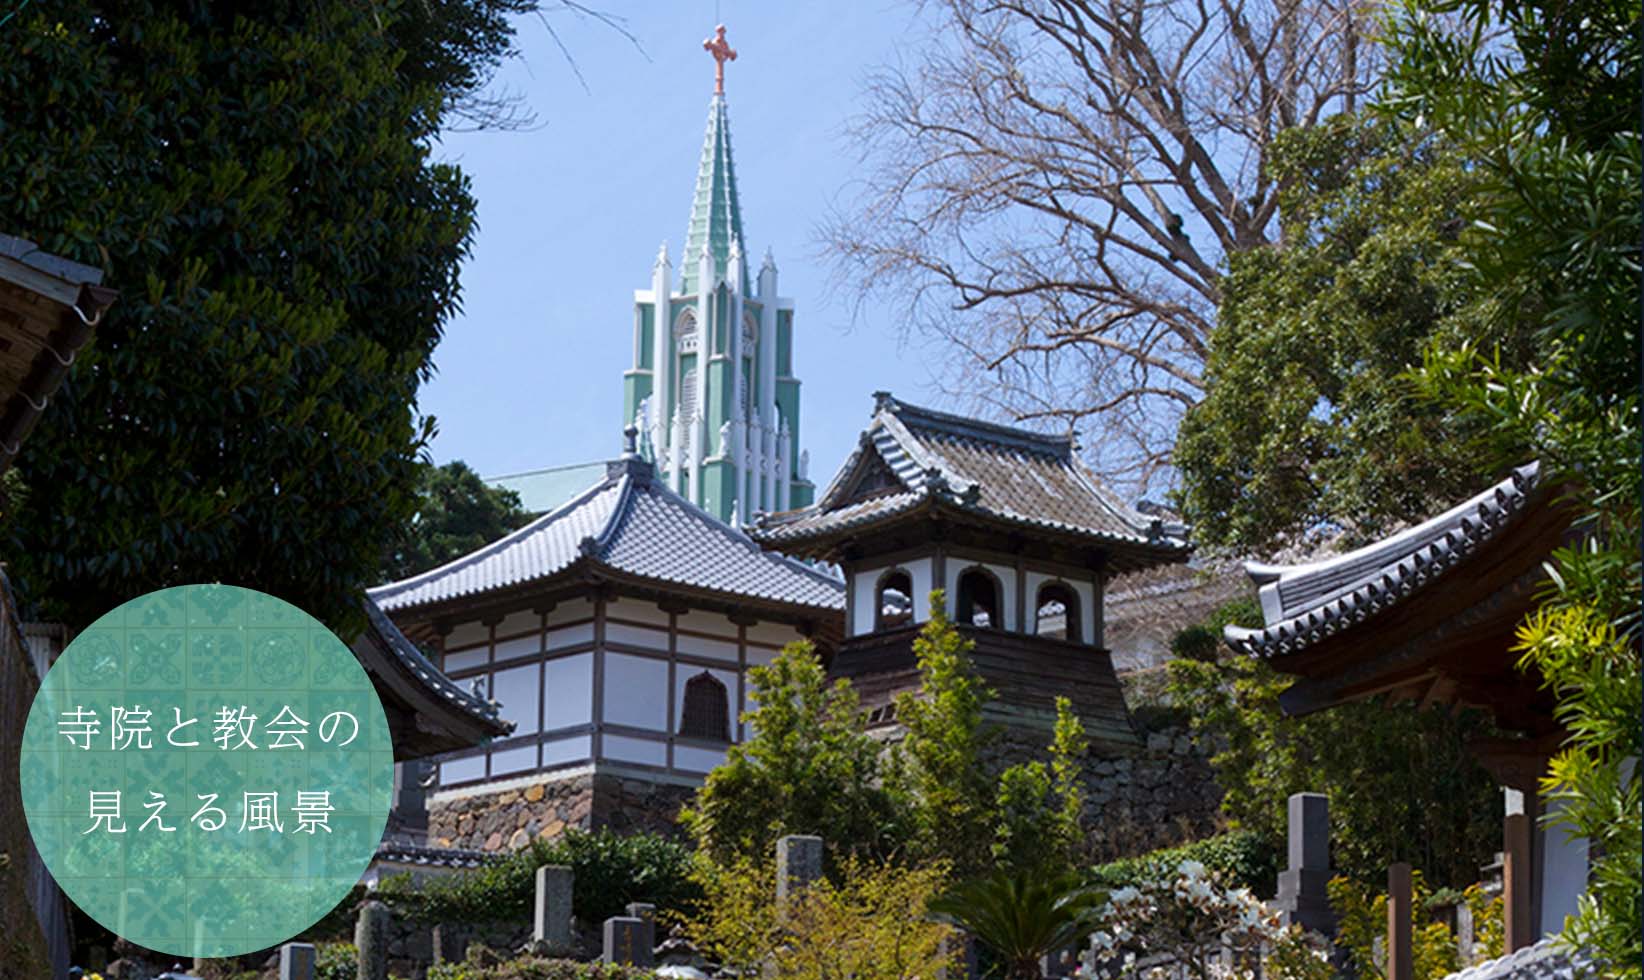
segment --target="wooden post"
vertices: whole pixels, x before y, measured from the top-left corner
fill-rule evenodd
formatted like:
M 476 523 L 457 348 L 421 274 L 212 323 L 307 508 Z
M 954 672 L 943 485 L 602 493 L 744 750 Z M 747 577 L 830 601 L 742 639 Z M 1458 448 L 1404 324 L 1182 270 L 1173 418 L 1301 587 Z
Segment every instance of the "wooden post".
M 1386 980 L 1413 980 L 1412 909 L 1412 887 L 1411 866 L 1403 861 L 1389 866 L 1388 881 L 1386 963 Z
M 1505 925 L 1504 943 L 1507 954 L 1531 945 L 1535 940 L 1531 898 L 1532 882 L 1531 826 L 1529 816 L 1522 811 L 1506 815 L 1504 822 L 1503 895 Z

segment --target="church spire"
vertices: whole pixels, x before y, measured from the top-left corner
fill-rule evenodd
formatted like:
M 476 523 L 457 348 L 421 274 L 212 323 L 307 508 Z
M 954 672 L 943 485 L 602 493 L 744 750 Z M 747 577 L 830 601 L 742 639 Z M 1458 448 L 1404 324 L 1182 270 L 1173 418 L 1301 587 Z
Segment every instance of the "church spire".
M 703 46 L 715 59 L 715 91 L 712 99 L 684 251 L 686 260 L 682 265 L 681 292 L 689 294 L 713 284 L 697 283 L 699 264 L 696 260 L 705 249 L 711 255 L 713 275 L 720 277 L 727 275 L 732 241 L 745 241 L 732 156 L 729 123 L 723 87 L 725 62 L 736 58 L 737 54 L 725 40 L 725 27 L 719 24 L 713 37 L 704 41 Z M 744 260 L 740 272 L 744 282 L 750 281 Z

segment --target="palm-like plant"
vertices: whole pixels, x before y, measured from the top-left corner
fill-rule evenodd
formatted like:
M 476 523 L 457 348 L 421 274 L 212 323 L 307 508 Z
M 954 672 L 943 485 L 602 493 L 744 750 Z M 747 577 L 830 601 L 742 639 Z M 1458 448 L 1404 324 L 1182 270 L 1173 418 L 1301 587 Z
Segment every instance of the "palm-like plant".
M 930 903 L 931 912 L 949 917 L 998 954 L 1005 963 L 1007 980 L 1039 980 L 1044 955 L 1069 945 L 1090 927 L 1091 921 L 1106 900 L 1106 892 L 1085 887 L 1076 875 L 1000 871 L 970 881 Z

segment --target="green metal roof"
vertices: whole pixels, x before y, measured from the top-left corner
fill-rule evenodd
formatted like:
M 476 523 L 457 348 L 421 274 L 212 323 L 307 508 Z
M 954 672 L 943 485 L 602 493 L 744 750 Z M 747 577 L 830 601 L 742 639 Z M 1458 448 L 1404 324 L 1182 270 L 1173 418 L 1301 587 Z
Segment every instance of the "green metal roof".
M 600 461 L 566 465 L 487 478 L 486 482 L 495 487 L 512 490 L 518 494 L 523 509 L 533 514 L 541 514 L 554 510 L 590 487 L 605 480 L 607 472 L 607 461 Z
M 738 242 L 745 253 L 746 245 L 735 176 L 726 101 L 721 94 L 712 98 L 682 262 L 681 291 L 687 295 L 695 292 L 703 285 L 697 282 L 700 256 L 705 246 L 712 256 L 714 275 L 721 278 L 727 274 L 731 243 Z M 744 253 L 740 270 L 743 283 L 751 283 Z

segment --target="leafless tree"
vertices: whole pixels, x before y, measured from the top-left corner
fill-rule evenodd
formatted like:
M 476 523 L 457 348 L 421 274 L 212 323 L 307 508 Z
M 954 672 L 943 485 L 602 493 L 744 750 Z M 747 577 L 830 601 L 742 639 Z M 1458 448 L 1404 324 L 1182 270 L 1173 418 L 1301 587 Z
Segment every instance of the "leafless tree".
M 1206 348 L 1228 253 L 1263 245 L 1277 236 L 1277 189 L 1265 163 L 1276 135 L 1352 106 L 1378 72 L 1376 48 L 1365 41 L 1368 7 L 1354 0 L 927 0 L 933 31 L 909 67 L 883 69 L 870 78 L 866 113 L 853 129 L 865 162 L 862 181 L 822 231 L 838 272 L 864 299 L 899 298 L 909 302 L 908 328 L 931 332 L 953 344 L 951 385 L 1015 419 L 1088 427 L 1087 455 L 1103 474 L 1140 493 L 1167 476 L 1176 423 L 1201 396 Z

